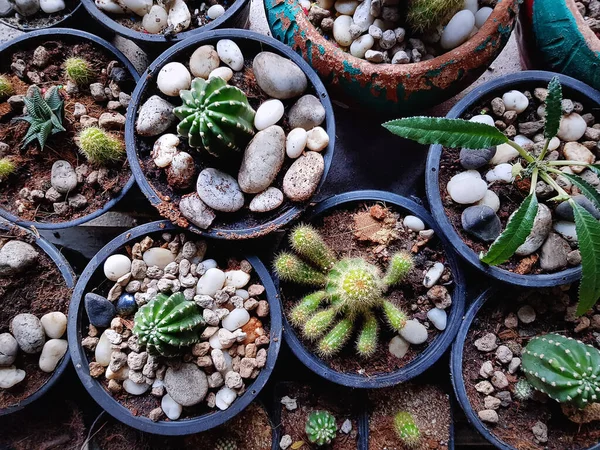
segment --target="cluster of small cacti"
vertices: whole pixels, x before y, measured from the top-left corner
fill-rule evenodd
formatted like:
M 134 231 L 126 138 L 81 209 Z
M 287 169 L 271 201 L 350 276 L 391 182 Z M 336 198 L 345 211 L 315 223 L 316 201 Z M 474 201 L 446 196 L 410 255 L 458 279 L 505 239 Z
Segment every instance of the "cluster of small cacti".
M 12 84 L 8 77 L 4 75 L 0 75 L 0 100 L 3 100 L 14 94 L 14 89 Z
M 600 389 L 600 351 L 593 347 L 576 340 L 555 334 L 549 334 L 532 339 L 524 349 L 522 360 L 523 369 L 530 384 L 536 389 L 546 394 L 553 399 L 561 403 L 571 403 L 579 408 L 583 408 L 599 399 Z
M 445 19 L 449 18 L 463 7 L 464 0 L 410 0 L 408 5 L 407 16 L 407 22 L 413 31 L 420 32 L 430 31 L 443 23 Z
M 409 448 L 415 448 L 419 445 L 421 434 L 412 414 L 405 411 L 399 411 L 394 417 L 394 428 L 400 440 Z
M 16 167 L 14 163 L 8 158 L 1 158 L 0 161 L 0 181 L 4 181 L 5 180 L 16 171 Z
M 531 399 L 533 393 L 533 389 L 530 383 L 525 379 L 521 379 L 515 384 L 513 393 L 515 398 L 520 401 L 525 401 Z
M 17 118 L 29 123 L 28 131 L 22 142 L 23 148 L 37 139 L 41 149 L 43 149 L 49 136 L 61 132 L 66 131 L 62 124 L 63 116 L 63 108 L 64 102 L 57 87 L 52 87 L 46 94 L 44 99 L 40 90 L 37 86 L 32 85 L 32 97 L 24 97 L 24 102 L 27 109 L 27 115 Z
M 337 431 L 337 426 L 335 417 L 327 411 L 314 411 L 308 416 L 305 428 L 305 431 L 310 442 L 319 446 L 330 444 L 335 439 Z
M 133 334 L 137 336 L 140 344 L 146 346 L 146 350 L 152 354 L 159 354 L 165 356 L 172 356 L 177 354 L 181 347 L 185 347 L 199 342 L 199 333 L 205 323 L 200 311 L 194 302 L 185 300 L 183 293 L 179 292 L 169 296 L 160 294 L 139 309 L 134 318 Z
M 215 77 L 208 80 L 197 78 L 192 81 L 191 90 L 181 90 L 179 95 L 184 105 L 174 108 L 173 112 L 177 118 L 181 120 L 177 128 L 178 135 L 188 138 L 188 143 L 191 147 L 203 148 L 215 156 L 221 156 L 229 152 L 241 152 L 254 134 L 253 124 L 255 113 L 243 91 L 236 87 L 228 85 L 221 77 Z
M 100 128 L 92 126 L 84 129 L 80 132 L 77 140 L 80 151 L 86 158 L 89 162 L 101 165 L 106 165 L 123 159 L 125 152 L 124 144 L 121 140 Z
M 86 60 L 80 57 L 71 57 L 65 60 L 64 65 L 65 76 L 76 84 L 79 85 L 84 85 L 91 82 L 94 78 L 94 74 L 90 63 Z
M 301 225 L 293 230 L 290 237 L 290 243 L 296 254 L 285 252 L 276 257 L 275 269 L 279 277 L 283 280 L 311 286 L 321 287 L 325 289 L 307 295 L 291 311 L 290 318 L 293 324 L 302 328 L 304 336 L 311 340 L 319 339 L 318 350 L 323 357 L 329 357 L 339 352 L 350 338 L 358 322 L 362 320 L 362 324 L 355 347 L 360 356 L 367 357 L 373 354 L 377 348 L 378 332 L 378 321 L 373 311 L 380 308 L 392 328 L 397 332 L 403 328 L 407 319 L 405 313 L 390 301 L 385 299 L 385 292 L 388 288 L 401 282 L 413 267 L 412 257 L 407 253 L 401 252 L 392 256 L 387 272 L 383 276 L 379 268 L 359 258 L 347 258 L 337 261 L 333 252 L 326 244 L 316 230 L 309 226 Z M 326 303 L 327 307 L 320 309 Z
M 237 450 L 238 448 L 236 441 L 232 438 L 231 437 L 225 438 L 222 437 L 217 440 L 214 450 Z

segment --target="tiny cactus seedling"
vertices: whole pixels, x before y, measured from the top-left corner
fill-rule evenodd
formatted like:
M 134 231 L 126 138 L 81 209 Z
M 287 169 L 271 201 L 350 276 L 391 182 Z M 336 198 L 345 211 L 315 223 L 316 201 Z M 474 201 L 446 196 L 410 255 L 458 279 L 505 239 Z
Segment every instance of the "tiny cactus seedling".
M 229 437 L 225 438 L 222 437 L 217 440 L 214 450 L 237 450 L 238 448 L 236 441 L 232 438 Z
M 1 158 L 0 161 L 0 182 L 5 180 L 11 175 L 16 172 L 16 165 L 8 158 Z
M 239 88 L 227 85 L 225 81 L 219 77 L 215 77 L 208 80 L 197 78 L 192 81 L 191 90 L 183 90 L 179 92 L 183 105 L 175 108 L 173 112 L 177 118 L 181 120 L 177 128 L 178 135 L 188 138 L 188 144 L 192 147 L 203 148 L 215 156 L 220 156 L 237 152 L 241 152 L 254 134 L 253 124 L 255 112 L 251 107 L 245 94 Z
M 12 84 L 10 80 L 7 76 L 3 75 L 0 75 L 0 100 L 3 100 L 9 97 L 14 94 L 14 89 Z
M 411 413 L 404 411 L 399 411 L 394 418 L 394 427 L 397 434 L 401 441 L 409 448 L 417 448 L 420 441 L 420 431 Z
M 66 59 L 64 63 L 64 68 L 66 77 L 78 85 L 84 85 L 92 81 L 94 77 L 94 74 L 90 64 L 88 61 L 80 57 L 71 57 Z
M 360 258 L 346 258 L 338 261 L 333 252 L 314 228 L 302 224 L 292 232 L 290 238 L 291 247 L 301 256 L 291 253 L 285 252 L 276 257 L 275 270 L 281 280 L 318 287 L 325 289 L 307 295 L 291 310 L 290 319 L 293 324 L 302 328 L 305 338 L 312 340 L 320 340 L 317 345 L 318 351 L 323 357 L 329 357 L 339 352 L 349 340 L 360 323 L 356 347 L 358 354 L 364 357 L 372 356 L 377 347 L 379 324 L 373 310 L 380 308 L 389 324 L 395 331 L 401 330 L 406 322 L 406 315 L 401 309 L 385 298 L 385 293 L 388 288 L 403 281 L 413 267 L 412 257 L 407 252 L 403 252 L 393 255 L 386 274 L 383 276 L 379 268 Z
M 407 12 L 407 22 L 413 31 L 418 32 L 430 31 L 443 24 L 442 22 L 447 18 L 449 18 L 463 6 L 463 0 L 410 0 Z
M 140 344 L 145 345 L 148 352 L 152 354 L 159 354 L 165 356 L 172 356 L 177 354 L 180 348 L 199 342 L 199 333 L 205 322 L 198 308 L 194 302 L 185 300 L 183 293 L 179 292 L 168 297 L 164 294 L 160 294 L 139 309 L 134 318 L 133 334 L 137 336 Z
M 123 159 L 125 152 L 124 144 L 121 140 L 98 127 L 88 127 L 81 131 L 78 137 L 78 144 L 80 151 L 86 158 L 89 162 L 100 165 L 106 165 Z
M 315 411 L 310 414 L 306 422 L 305 431 L 310 442 L 319 446 L 330 444 L 335 439 L 337 431 L 337 427 L 335 417 L 327 411 Z
M 525 401 L 531 399 L 533 394 L 533 389 L 530 383 L 525 379 L 521 379 L 514 385 L 514 396 L 517 400 L 521 401 Z
M 63 108 L 64 102 L 57 88 L 53 86 L 43 99 L 40 88 L 34 87 L 32 97 L 27 97 L 23 98 L 28 114 L 17 119 L 30 123 L 28 131 L 23 140 L 23 149 L 32 142 L 37 140 L 41 149 L 43 149 L 49 136 L 66 130 L 62 125 L 63 115 Z
M 597 402 L 600 398 L 600 351 L 593 347 L 573 339 L 554 334 L 533 338 L 524 349 L 522 361 L 524 371 L 528 381 L 536 389 L 546 394 L 553 399 L 561 403 L 570 403 L 581 409 L 592 403 Z

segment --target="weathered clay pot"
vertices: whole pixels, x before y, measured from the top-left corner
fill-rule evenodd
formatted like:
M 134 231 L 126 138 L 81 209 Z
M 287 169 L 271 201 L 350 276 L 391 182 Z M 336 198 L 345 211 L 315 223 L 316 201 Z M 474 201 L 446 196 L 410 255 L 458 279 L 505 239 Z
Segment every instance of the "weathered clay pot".
M 305 58 L 329 87 L 331 94 L 350 106 L 375 109 L 383 114 L 397 114 L 425 109 L 448 99 L 466 87 L 487 69 L 503 48 L 510 36 L 519 10 L 520 0 L 504 0 L 499 2 L 485 25 L 466 43 L 432 60 L 411 64 L 373 64 L 365 60 L 357 58 L 337 47 L 324 37 L 310 22 L 297 0 L 264 0 L 267 18 L 273 36 L 291 47 Z

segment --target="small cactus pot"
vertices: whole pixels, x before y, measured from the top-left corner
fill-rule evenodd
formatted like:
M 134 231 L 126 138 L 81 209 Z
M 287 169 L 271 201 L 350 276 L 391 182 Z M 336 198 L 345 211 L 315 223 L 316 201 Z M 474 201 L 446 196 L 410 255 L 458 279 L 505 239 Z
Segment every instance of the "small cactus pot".
M 0 417 L 14 413 L 28 407 L 46 394 L 59 380 L 70 363 L 70 355 L 68 351 L 59 363 L 50 377 L 38 390 L 28 397 L 17 404 L 4 408 L 0 408 Z M 30 234 L 35 237 L 35 245 L 51 258 L 58 268 L 67 287 L 73 289 L 76 282 L 76 276 L 69 263 L 59 250 L 52 244 L 42 237 L 27 230 L 23 229 L 20 231 Z M 14 226 L 0 219 L 0 229 L 4 232 L 8 231 Z
M 307 347 L 304 340 L 297 333 L 286 314 L 283 314 L 284 336 L 287 344 L 303 364 L 318 375 L 334 383 L 356 388 L 378 388 L 392 386 L 411 379 L 421 374 L 439 359 L 450 345 L 456 334 L 463 314 L 465 298 L 463 274 L 452 248 L 437 226 L 430 214 L 421 206 L 406 198 L 388 192 L 367 190 L 346 193 L 334 196 L 321 202 L 303 218 L 303 222 L 308 224 L 320 217 L 328 215 L 338 209 L 344 209 L 364 203 L 383 203 L 395 212 L 416 216 L 424 222 L 426 228 L 432 229 L 438 237 L 445 256 L 445 264 L 451 271 L 453 280 L 451 292 L 452 305 L 449 309 L 446 328 L 428 344 L 427 348 L 422 351 L 413 359 L 402 367 L 391 372 L 371 374 L 367 376 L 356 373 L 345 373 L 334 369 L 323 359 Z M 391 328 L 397 328 L 393 320 L 387 313 L 386 306 L 382 306 Z M 387 351 L 388 341 L 379 341 L 380 351 Z M 338 327 L 339 323 L 320 341 L 324 343 Z M 274 274 L 275 284 L 280 285 L 282 280 Z M 381 322 L 380 328 L 389 326 Z M 340 324 L 344 323 L 349 319 L 343 319 Z M 314 316 L 320 316 L 321 311 Z M 344 263 L 343 259 L 338 265 Z M 335 272 L 333 269 L 329 276 Z
M 68 11 L 64 13 L 60 12 L 51 16 L 57 16 L 52 19 L 48 19 L 47 23 L 43 23 L 38 26 L 27 21 L 19 22 L 8 20 L 5 18 L 0 18 L 0 23 L 17 30 L 24 32 L 30 32 L 43 29 L 63 27 L 73 27 L 77 26 L 78 22 L 86 19 L 86 13 L 81 3 L 75 0 L 71 2 L 71 5 L 68 5 Z
M 103 266 L 106 259 L 120 250 L 146 236 L 159 236 L 166 232 L 182 232 L 168 221 L 158 221 L 136 227 L 116 237 L 93 257 L 81 275 L 74 291 L 69 310 L 68 338 L 74 343 L 69 348 L 77 374 L 90 395 L 103 409 L 120 422 L 141 431 L 161 435 L 179 436 L 199 433 L 221 425 L 232 418 L 254 401 L 267 382 L 274 368 L 280 350 L 282 328 L 280 307 L 276 298 L 277 293 L 267 269 L 256 256 L 248 256 L 244 257 L 252 266 L 256 275 L 265 289 L 265 294 L 270 306 L 269 320 L 270 338 L 266 363 L 257 378 L 248 386 L 246 391 L 225 410 L 216 410 L 188 419 L 154 422 L 147 417 L 137 416 L 129 409 L 115 399 L 105 388 L 99 380 L 91 377 L 88 366 L 89 360 L 81 341 L 87 330 L 88 318 L 84 305 L 84 295 L 104 280 Z M 227 251 L 232 253 L 237 250 L 227 246 Z

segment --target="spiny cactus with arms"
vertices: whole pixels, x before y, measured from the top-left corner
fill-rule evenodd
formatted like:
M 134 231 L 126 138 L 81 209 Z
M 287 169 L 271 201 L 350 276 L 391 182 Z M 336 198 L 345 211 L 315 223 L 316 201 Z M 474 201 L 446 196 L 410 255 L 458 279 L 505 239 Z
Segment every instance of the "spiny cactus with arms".
M 291 310 L 290 319 L 294 325 L 302 327 L 304 336 L 311 340 L 319 340 L 318 351 L 324 357 L 329 357 L 339 352 L 350 338 L 358 322 L 362 321 L 356 345 L 357 352 L 364 357 L 372 356 L 377 347 L 379 323 L 374 313 L 376 309 L 381 308 L 392 329 L 399 332 L 406 323 L 406 315 L 401 309 L 385 298 L 385 292 L 388 288 L 401 282 L 413 267 L 413 259 L 408 253 L 402 252 L 393 255 L 386 274 L 382 274 L 379 268 L 359 258 L 346 258 L 338 261 L 333 252 L 314 228 L 306 225 L 300 225 L 293 230 L 290 237 L 290 243 L 296 253 L 284 252 L 277 257 L 275 263 L 276 274 L 283 280 L 325 289 L 307 295 Z M 327 306 L 321 309 L 322 304 Z
M 179 353 L 179 349 L 199 342 L 199 334 L 205 323 L 202 315 L 194 302 L 185 300 L 183 293 L 179 292 L 169 296 L 160 294 L 139 309 L 134 318 L 133 334 L 137 336 L 140 344 L 145 345 L 148 352 L 152 354 L 159 354 L 165 356 L 173 356 Z
M 50 136 L 60 132 L 66 131 L 62 124 L 63 116 L 63 108 L 64 102 L 57 87 L 52 87 L 46 95 L 46 99 L 43 98 L 40 89 L 36 86 L 32 86 L 33 90 L 32 97 L 26 97 L 23 99 L 28 112 L 25 116 L 17 118 L 30 124 L 26 135 L 23 140 L 22 147 L 24 148 L 33 141 L 37 140 L 42 150 Z
M 189 146 L 198 148 L 202 147 L 214 156 L 221 156 L 233 152 L 241 152 L 254 134 L 253 124 L 255 112 L 250 105 L 246 96 L 239 88 L 228 85 L 219 76 L 208 80 L 197 78 L 192 81 L 191 90 L 182 90 L 179 95 L 184 105 L 174 108 L 173 112 L 177 118 L 181 120 L 177 128 L 178 135 L 188 138 Z
M 592 403 L 596 403 L 600 398 L 600 351 L 593 347 L 576 340 L 555 334 L 549 334 L 532 339 L 524 349 L 522 360 L 523 369 L 528 381 L 535 389 L 544 393 L 553 399 L 561 403 L 570 403 L 581 409 Z
M 308 417 L 305 428 L 306 433 L 310 442 L 319 446 L 329 444 L 336 438 L 337 428 L 335 417 L 327 411 L 313 411 Z
M 394 418 L 394 427 L 397 434 L 401 441 L 409 448 L 416 448 L 419 444 L 421 436 L 420 431 L 411 413 L 404 411 L 399 411 Z

